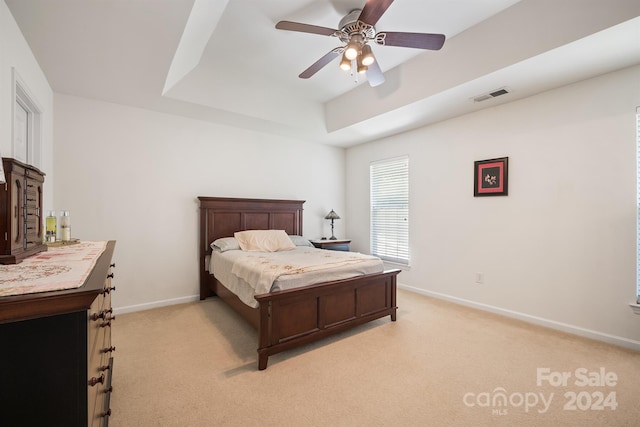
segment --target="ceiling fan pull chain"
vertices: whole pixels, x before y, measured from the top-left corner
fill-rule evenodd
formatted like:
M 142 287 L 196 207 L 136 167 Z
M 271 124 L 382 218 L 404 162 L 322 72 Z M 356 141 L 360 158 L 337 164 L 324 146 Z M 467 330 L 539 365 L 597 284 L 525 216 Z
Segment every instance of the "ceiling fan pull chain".
M 359 80 L 358 77 L 359 73 L 357 71 L 357 65 L 355 64 L 356 60 L 354 60 L 352 61 L 351 72 L 350 70 L 352 76 L 354 80 L 354 84 L 357 84 Z

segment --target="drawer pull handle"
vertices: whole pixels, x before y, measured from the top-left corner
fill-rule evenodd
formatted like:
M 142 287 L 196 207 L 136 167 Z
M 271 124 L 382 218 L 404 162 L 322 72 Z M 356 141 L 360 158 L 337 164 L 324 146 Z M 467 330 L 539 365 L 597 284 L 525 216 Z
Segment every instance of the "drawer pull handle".
M 95 313 L 90 316 L 91 320 L 96 321 L 99 319 L 105 319 L 107 314 L 109 314 L 113 312 L 113 308 L 109 308 L 111 309 L 103 310 L 99 313 Z M 110 318 L 114 318 L 116 317 L 112 317 Z
M 111 410 L 110 408 L 102 414 L 101 413 L 101 417 L 103 417 L 103 418 L 111 416 Z
M 104 375 L 101 375 L 99 378 L 93 377 L 88 381 L 89 386 L 94 386 L 98 384 L 99 382 L 100 384 L 104 383 L 104 379 L 105 379 Z
M 115 286 L 112 287 L 104 288 L 102 292 L 103 296 L 111 292 L 116 290 Z
M 115 265 L 117 264 L 114 263 L 110 264 L 111 269 L 112 268 L 115 268 L 117 266 Z
M 100 323 L 100 327 L 104 328 L 105 327 L 111 327 L 111 319 L 115 319 L 115 317 L 110 318 L 108 321 L 102 323 L 101 325 Z
M 114 273 L 111 273 L 107 275 L 107 278 L 114 278 Z
M 97 369 L 100 371 L 105 371 L 110 369 L 110 366 L 108 365 L 104 365 Z
M 113 392 L 113 386 L 111 386 L 109 387 L 104 390 L 105 394 L 107 394 Z
M 110 346 L 112 347 L 105 348 L 102 350 L 100 351 L 103 353 L 107 353 L 112 352 L 116 350 L 116 347 L 114 346 Z

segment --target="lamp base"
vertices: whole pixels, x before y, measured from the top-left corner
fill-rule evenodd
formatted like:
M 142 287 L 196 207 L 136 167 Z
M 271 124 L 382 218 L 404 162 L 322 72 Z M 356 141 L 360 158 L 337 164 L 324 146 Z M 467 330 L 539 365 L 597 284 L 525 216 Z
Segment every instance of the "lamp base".
M 331 233 L 332 233 L 330 238 L 328 239 L 331 240 L 337 240 L 337 239 L 334 234 L 334 220 L 332 217 L 331 222 Z

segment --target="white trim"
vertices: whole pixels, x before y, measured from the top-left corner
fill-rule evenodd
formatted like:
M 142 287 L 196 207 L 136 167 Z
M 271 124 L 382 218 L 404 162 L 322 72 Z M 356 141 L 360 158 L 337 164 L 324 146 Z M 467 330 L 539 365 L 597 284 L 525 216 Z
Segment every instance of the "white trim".
M 563 323 L 493 306 L 443 294 L 400 284 L 398 284 L 398 288 L 424 295 L 448 301 L 462 305 L 516 319 L 557 330 L 584 337 L 635 350 L 640 352 L 640 341 L 633 340 L 618 336 L 608 334 Z
M 42 120 L 43 108 L 18 72 L 15 67 L 12 67 L 12 107 L 11 141 L 12 147 L 12 157 L 16 158 L 14 145 L 15 137 L 15 120 L 16 110 L 15 103 L 18 102 L 27 110 L 31 119 L 28 130 L 29 134 L 27 152 L 27 159 L 26 163 L 34 166 L 40 168 L 42 161 Z
M 629 305 L 632 309 L 635 314 L 640 315 L 640 304 L 636 303 L 630 303 Z
M 199 295 L 193 295 L 189 296 L 183 297 L 166 300 L 157 301 L 149 303 L 127 306 L 118 308 L 114 308 L 114 314 L 123 314 L 140 311 L 163 307 L 167 306 L 187 303 L 194 302 L 199 300 Z

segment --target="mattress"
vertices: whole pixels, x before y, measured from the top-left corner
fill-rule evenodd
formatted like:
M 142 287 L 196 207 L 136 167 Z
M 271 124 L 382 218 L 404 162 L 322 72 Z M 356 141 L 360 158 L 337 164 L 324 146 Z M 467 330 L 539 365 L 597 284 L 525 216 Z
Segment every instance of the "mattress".
M 210 259 L 209 271 L 221 283 L 247 305 L 254 308 L 258 306 L 255 295 L 281 290 L 285 290 L 325 282 L 349 278 L 361 275 L 382 272 L 384 268 L 382 260 L 374 256 L 353 252 L 330 251 L 308 247 L 297 247 L 292 250 L 273 252 L 249 252 L 240 250 L 214 251 Z

